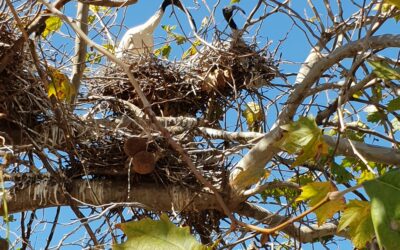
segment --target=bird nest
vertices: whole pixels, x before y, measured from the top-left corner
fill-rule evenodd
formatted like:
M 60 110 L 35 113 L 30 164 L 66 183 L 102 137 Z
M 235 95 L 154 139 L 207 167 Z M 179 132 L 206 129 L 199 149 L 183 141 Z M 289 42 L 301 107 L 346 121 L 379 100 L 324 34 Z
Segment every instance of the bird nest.
M 152 55 L 134 56 L 124 58 L 130 65 L 131 72 L 149 102 L 153 111 L 159 118 L 168 117 L 183 117 L 200 120 L 205 125 L 209 127 L 217 127 L 224 114 L 222 108 L 226 106 L 240 95 L 241 91 L 253 92 L 257 86 L 269 86 L 270 81 L 276 76 L 277 68 L 271 56 L 254 52 L 254 48 L 236 46 L 226 50 L 214 50 L 202 51 L 193 57 L 180 61 L 171 61 L 160 59 Z M 137 119 L 137 111 L 144 106 L 128 78 L 127 74 L 118 66 L 112 65 L 96 73 L 96 76 L 88 81 L 89 96 L 96 97 L 96 104 L 103 114 L 111 114 L 108 119 L 120 121 L 113 123 L 125 134 L 121 134 L 121 141 L 116 148 L 114 143 L 104 146 L 102 150 L 108 159 L 99 156 L 98 148 L 93 153 L 86 156 L 85 162 L 92 162 L 95 157 L 106 168 L 110 170 L 110 166 L 125 164 L 125 170 L 130 169 L 129 164 L 135 165 L 135 161 L 144 162 L 151 157 L 150 167 L 145 170 L 137 168 L 132 172 L 141 173 L 154 173 L 163 183 L 168 182 L 178 183 L 193 186 L 200 184 L 180 159 L 180 155 L 174 151 L 156 129 L 152 129 L 151 124 L 135 124 L 135 121 L 122 125 L 121 116 L 133 120 Z M 227 168 L 222 149 L 211 150 L 212 146 L 208 143 L 207 139 L 200 139 L 196 126 L 178 130 L 167 127 L 190 155 L 194 163 L 203 174 L 213 183 L 220 188 L 224 185 L 223 173 Z M 141 149 L 137 149 L 138 145 L 143 144 L 138 140 L 132 142 L 130 148 L 135 152 L 130 152 L 129 145 L 129 138 L 136 137 L 143 137 L 147 138 Z M 154 181 L 154 176 L 144 175 L 136 175 L 136 180 Z M 120 174 L 125 172 L 120 169 L 114 172 Z M 93 144 L 83 146 L 87 148 L 93 148 Z M 125 154 L 121 153 L 121 148 L 125 148 Z M 153 132 L 154 136 L 147 136 Z
M 271 56 L 256 52 L 249 47 L 242 47 L 238 46 L 227 50 L 203 50 L 191 58 L 174 62 L 160 59 L 150 55 L 128 57 L 123 60 L 130 63 L 131 72 L 139 84 L 147 99 L 151 103 L 153 112 L 160 116 L 188 116 L 208 119 L 210 123 L 216 123 L 221 116 L 209 116 L 216 111 L 209 105 L 211 100 L 214 106 L 224 107 L 228 103 L 236 98 L 243 89 L 251 93 L 255 87 L 268 86 L 270 82 L 277 74 L 276 66 Z M 118 67 L 114 66 L 106 69 L 90 82 L 90 92 L 98 95 L 115 97 L 129 102 L 142 109 L 142 103 L 131 84 L 125 72 Z
M 0 130 L 5 140 L 5 144 L 23 144 L 26 136 L 36 137 L 39 132 L 38 126 L 44 121 L 51 110 L 51 105 L 46 95 L 46 92 L 39 77 L 36 72 L 32 67 L 34 63 L 28 48 L 21 38 L 17 38 L 13 32 L 12 28 L 3 23 L 0 27 L 0 59 L 2 63 L 0 74 Z
M 83 178 L 88 175 L 92 178 L 125 178 L 129 173 L 133 180 L 139 182 L 148 182 L 171 183 L 195 187 L 202 186 L 187 168 L 180 155 L 173 150 L 158 130 L 154 128 L 146 117 L 139 117 L 133 106 L 139 110 L 143 107 L 125 72 L 116 66 L 109 67 L 97 72 L 95 76 L 87 81 L 88 92 L 86 98 L 82 99 L 78 107 L 84 110 L 78 116 L 67 103 L 56 101 L 48 98 L 45 83 L 51 79 L 46 70 L 46 64 L 34 58 L 27 42 L 22 42 L 20 46 L 14 46 L 21 41 L 5 23 L 0 26 L 0 43 L 5 49 L 0 50 L 0 58 L 9 57 L 5 68 L 0 71 L 0 135 L 6 139 L 4 144 L 14 145 L 13 152 L 18 153 L 28 150 L 35 155 L 43 155 L 43 148 L 60 158 L 60 164 L 68 178 Z M 194 125 L 180 127 L 178 123 L 167 127 L 188 153 L 194 163 L 206 178 L 220 189 L 225 185 L 224 172 L 228 166 L 222 147 L 216 147 L 197 130 L 198 122 L 209 127 L 218 126 L 224 114 L 221 109 L 237 97 L 243 91 L 251 92 L 256 84 L 268 85 L 275 76 L 277 71 L 273 60 L 264 54 L 254 52 L 253 48 L 236 46 L 225 50 L 201 50 L 194 56 L 185 60 L 174 62 L 160 59 L 150 55 L 130 58 L 131 71 L 151 105 L 152 109 L 159 118 L 172 118 L 183 117 L 194 120 Z M 136 137 L 143 146 L 138 150 L 135 142 L 128 148 L 129 141 Z M 135 162 L 146 163 L 150 169 L 135 167 Z M 30 165 L 37 164 L 32 159 Z

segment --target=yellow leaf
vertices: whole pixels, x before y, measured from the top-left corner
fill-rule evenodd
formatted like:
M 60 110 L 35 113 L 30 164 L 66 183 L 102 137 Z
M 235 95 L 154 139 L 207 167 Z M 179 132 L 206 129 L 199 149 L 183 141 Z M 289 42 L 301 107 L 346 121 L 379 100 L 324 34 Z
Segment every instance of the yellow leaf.
M 395 7 L 400 8 L 400 0 L 384 0 L 384 2 L 395 6 Z
M 303 164 L 308 161 L 312 160 L 316 162 L 320 160 L 321 157 L 328 154 L 328 147 L 323 139 L 321 130 L 316 124 L 314 119 L 309 117 L 300 117 L 298 121 L 292 122 L 288 124 L 281 126 L 281 128 L 284 132 L 283 137 L 274 145 L 291 154 L 296 154 L 298 155 L 296 159 L 292 164 L 292 167 Z
M 253 102 L 250 102 L 246 104 L 246 108 L 243 112 L 243 115 L 246 120 L 248 126 L 250 131 L 257 131 L 260 129 L 261 125 L 260 123 L 264 120 L 264 114 L 262 108 L 257 103 Z
M 47 93 L 49 98 L 53 95 L 57 100 L 61 101 L 65 101 L 67 102 L 71 101 L 72 96 L 76 93 L 75 89 L 71 83 L 70 82 L 68 77 L 55 68 L 49 67 L 48 69 L 48 73 L 51 79 L 51 80 L 48 87 Z
M 62 24 L 62 22 L 60 18 L 56 16 L 50 16 L 50 17 L 46 19 L 45 23 L 46 27 L 42 34 L 42 37 L 45 38 L 51 33 L 52 33 L 59 30 L 61 28 Z
M 371 205 L 368 201 L 351 200 L 347 205 L 340 219 L 338 227 L 338 231 L 342 231 L 348 227 L 349 228 L 348 232 L 355 247 L 361 249 L 366 247 L 367 242 L 371 241 L 375 235 L 373 225 L 371 214 Z
M 366 181 L 371 180 L 376 178 L 375 174 L 371 172 L 368 170 L 363 170 L 361 173 L 360 177 L 357 178 L 357 184 L 360 184 Z
M 324 199 L 329 192 L 337 191 L 337 188 L 330 182 L 313 182 L 301 187 L 302 192 L 300 196 L 295 201 L 302 201 L 309 200 L 308 204 L 310 208 L 313 207 Z M 330 218 L 337 212 L 343 209 L 345 205 L 344 199 L 339 199 L 337 200 L 329 201 L 317 209 L 315 213 L 317 217 L 318 225 L 323 224 L 326 220 Z
M 95 13 L 102 12 L 107 12 L 109 8 L 108 7 L 93 5 L 89 5 L 89 9 L 93 12 Z

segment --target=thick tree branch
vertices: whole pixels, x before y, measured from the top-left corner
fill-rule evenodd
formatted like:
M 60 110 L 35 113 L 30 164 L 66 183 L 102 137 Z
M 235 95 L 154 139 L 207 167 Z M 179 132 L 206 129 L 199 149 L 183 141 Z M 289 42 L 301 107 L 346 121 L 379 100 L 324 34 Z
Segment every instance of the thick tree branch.
M 392 165 L 400 165 L 400 150 L 378 146 L 367 144 L 360 142 L 355 141 L 351 141 L 351 142 L 357 150 L 366 160 L 381 163 Z M 337 154 L 341 154 L 350 157 L 357 157 L 348 139 L 340 139 L 337 148 Z M 337 138 L 324 135 L 324 140 L 330 147 L 335 148 L 337 143 Z
M 90 181 L 91 190 L 87 180 L 75 180 L 71 182 L 67 188 L 74 204 L 69 203 L 62 193 L 62 186 L 49 179 L 27 185 L 22 189 L 15 188 L 7 191 L 6 196 L 9 214 L 30 210 L 58 206 L 70 205 L 79 206 L 91 204 L 100 206 L 114 203 L 124 203 L 124 205 L 148 208 L 154 211 L 198 211 L 212 209 L 221 209 L 214 195 L 210 193 L 193 191 L 183 187 L 175 186 L 169 187 L 146 184 L 132 187 L 128 196 L 127 181 L 115 180 Z M 332 235 L 344 235 L 336 233 L 336 225 L 331 223 L 327 223 L 319 227 L 315 225 L 300 226 L 292 224 L 283 230 L 287 234 L 296 238 L 302 242 L 311 242 L 325 236 Z M 282 215 L 273 214 L 263 208 L 247 203 L 242 203 L 235 209 L 238 214 L 259 220 L 271 226 L 276 225 L 288 219 Z M 3 207 L 0 207 L 0 214 L 4 214 Z M 92 193 L 96 193 L 96 198 Z
M 312 51 L 304 66 L 302 67 L 296 80 L 297 85 L 289 97 L 287 103 L 280 114 L 274 128 L 249 151 L 238 163 L 233 170 L 230 177 L 230 185 L 233 191 L 233 195 L 240 195 L 245 187 L 238 185 L 238 181 L 243 175 L 253 177 L 261 173 L 265 166 L 279 150 L 273 144 L 282 137 L 282 132 L 278 126 L 285 124 L 291 120 L 295 114 L 298 107 L 304 99 L 307 92 L 311 87 L 321 76 L 329 68 L 343 59 L 354 56 L 361 51 L 381 49 L 393 47 L 400 47 L 400 35 L 387 35 L 375 36 L 366 38 L 351 42 L 335 50 L 325 57 L 319 53 L 319 46 Z
M 136 203 L 131 206 L 141 206 L 156 211 L 179 211 L 183 210 L 188 211 L 198 211 L 208 209 L 219 209 L 220 207 L 213 194 L 202 192 L 197 192 L 184 187 L 174 186 L 167 188 L 153 184 L 142 184 L 138 186 L 132 184 L 130 192 L 128 195 L 128 182 L 119 179 L 113 180 L 90 181 L 90 188 L 87 180 L 74 180 L 66 187 L 75 204 L 70 204 L 63 193 L 61 184 L 54 182 L 49 179 L 45 179 L 25 186 L 22 189 L 14 188 L 7 190 L 5 195 L 8 206 L 8 213 L 10 214 L 30 210 L 57 206 L 72 205 L 80 206 L 84 204 L 101 205 L 113 203 Z M 2 205 L 0 208 L 0 215 L 5 214 Z

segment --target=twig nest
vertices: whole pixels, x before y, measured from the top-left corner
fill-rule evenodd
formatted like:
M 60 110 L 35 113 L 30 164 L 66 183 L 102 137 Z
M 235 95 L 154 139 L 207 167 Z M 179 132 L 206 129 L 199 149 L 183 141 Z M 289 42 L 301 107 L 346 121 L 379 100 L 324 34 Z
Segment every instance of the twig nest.
M 233 80 L 229 71 L 218 68 L 208 73 L 206 77 L 202 86 L 202 90 L 207 92 L 208 93 L 209 93 L 213 91 L 219 91 L 225 88 L 228 82 L 232 82 Z
M 155 168 L 156 159 L 154 154 L 146 151 L 142 151 L 135 154 L 136 155 L 132 157 L 131 163 L 133 167 L 132 169 L 137 173 L 140 174 L 144 175 L 145 174 L 149 174 L 153 172 Z
M 147 145 L 147 140 L 143 138 L 137 137 L 132 137 L 128 139 L 127 139 L 124 145 L 124 150 L 125 154 L 131 157 L 135 156 L 138 153 L 142 151 L 146 151 Z

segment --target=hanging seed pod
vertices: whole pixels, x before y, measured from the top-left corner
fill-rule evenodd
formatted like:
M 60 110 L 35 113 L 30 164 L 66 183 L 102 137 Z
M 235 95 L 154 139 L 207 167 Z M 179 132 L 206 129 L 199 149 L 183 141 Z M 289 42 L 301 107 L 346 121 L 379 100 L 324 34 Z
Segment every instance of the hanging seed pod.
M 132 158 L 131 165 L 132 163 L 133 168 L 132 168 L 136 173 L 141 174 L 149 174 L 153 172 L 155 168 L 155 164 L 156 162 L 154 154 L 149 152 L 143 151 L 136 153 Z
M 124 150 L 125 154 L 132 157 L 136 155 L 137 153 L 142 151 L 146 151 L 147 145 L 147 139 L 138 137 L 132 137 L 128 139 L 127 139 L 124 145 Z

